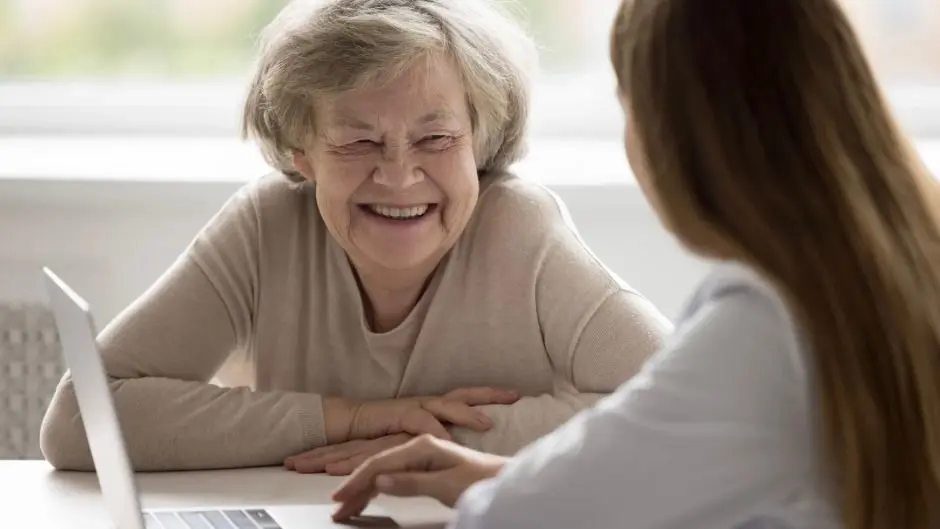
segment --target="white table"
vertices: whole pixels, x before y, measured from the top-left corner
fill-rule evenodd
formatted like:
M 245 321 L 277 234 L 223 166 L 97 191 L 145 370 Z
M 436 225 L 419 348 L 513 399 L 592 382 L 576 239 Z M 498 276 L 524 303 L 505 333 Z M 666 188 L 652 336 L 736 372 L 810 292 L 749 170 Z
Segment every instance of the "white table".
M 143 473 L 137 476 L 144 508 L 190 507 L 207 506 L 329 504 L 331 493 L 343 479 L 322 475 L 301 475 L 278 468 L 195 472 Z M 0 528 L 55 529 L 59 528 L 108 529 L 113 527 L 102 499 L 96 476 L 92 473 L 58 472 L 42 461 L 0 461 Z M 451 517 L 451 511 L 433 500 L 418 498 L 401 499 L 382 496 L 375 502 L 404 527 L 439 527 Z

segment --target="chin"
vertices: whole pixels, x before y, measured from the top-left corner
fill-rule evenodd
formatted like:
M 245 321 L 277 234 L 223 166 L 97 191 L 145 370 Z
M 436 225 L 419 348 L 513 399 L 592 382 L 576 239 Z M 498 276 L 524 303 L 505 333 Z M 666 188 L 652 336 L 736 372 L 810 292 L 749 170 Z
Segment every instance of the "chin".
M 443 253 L 440 248 L 439 240 L 430 240 L 416 244 L 412 241 L 400 241 L 395 242 L 387 240 L 379 241 L 371 238 L 354 245 L 359 255 L 378 269 L 403 271 L 419 267 L 425 267 L 430 263 L 435 266 Z
M 382 252 L 382 253 L 374 255 L 374 260 L 382 265 L 383 268 L 398 272 L 405 272 L 420 269 L 432 269 L 437 266 L 440 261 L 440 255 L 425 253 Z

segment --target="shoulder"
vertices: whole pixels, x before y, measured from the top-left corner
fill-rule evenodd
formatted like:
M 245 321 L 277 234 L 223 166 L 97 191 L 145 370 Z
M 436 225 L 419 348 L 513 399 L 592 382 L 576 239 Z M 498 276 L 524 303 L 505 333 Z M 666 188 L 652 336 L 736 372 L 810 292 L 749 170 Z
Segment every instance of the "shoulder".
M 252 248 L 278 246 L 278 241 L 290 239 L 290 234 L 306 226 L 318 226 L 321 222 L 300 222 L 305 218 L 317 215 L 316 204 L 311 188 L 293 183 L 281 174 L 273 172 L 244 184 L 233 193 L 196 236 L 193 245 L 196 252 L 216 252 L 248 251 Z
M 280 172 L 271 172 L 244 184 L 229 197 L 210 224 L 217 230 L 225 232 L 235 230 L 244 232 L 251 231 L 255 232 L 260 236 L 265 233 L 271 234 L 295 229 L 301 224 L 300 220 L 315 220 L 319 217 L 313 187 L 308 184 L 299 184 L 289 180 Z M 320 222 L 312 222 L 312 226 Z
M 680 322 L 691 319 L 704 310 L 718 306 L 728 309 L 750 305 L 759 308 L 761 312 L 791 327 L 793 323 L 790 313 L 778 291 L 769 281 L 752 268 L 738 263 L 727 262 L 718 264 L 711 271 L 700 283 L 682 311 Z
M 472 217 L 464 233 L 461 244 L 492 249 L 491 254 L 509 250 L 516 255 L 523 253 L 541 259 L 555 246 L 561 243 L 569 246 L 581 244 L 577 232 L 564 204 L 556 194 L 541 184 L 526 180 L 509 173 L 501 173 L 486 176 L 481 180 L 480 195 Z
M 465 247 L 473 247 L 475 258 L 485 258 L 489 261 L 499 260 L 501 268 L 514 265 L 505 262 L 511 254 L 513 263 L 539 277 L 548 269 L 564 268 L 566 272 L 578 272 L 598 279 L 601 287 L 609 292 L 620 287 L 629 288 L 610 272 L 590 250 L 581 238 L 565 204 L 559 196 L 544 185 L 521 178 L 509 173 L 499 173 L 486 176 L 482 179 L 479 199 L 473 216 L 459 244 Z
M 700 284 L 680 316 L 670 347 L 677 350 L 690 349 L 696 350 L 696 357 L 728 371 L 726 377 L 738 372 L 743 377 L 763 370 L 790 374 L 790 381 L 806 386 L 809 369 L 806 344 L 797 321 L 776 286 L 752 268 L 737 263 L 724 263 L 717 266 Z
M 246 182 L 236 189 L 226 200 L 215 216 L 220 217 L 242 216 L 246 214 L 259 216 L 272 211 L 282 210 L 285 206 L 289 208 L 296 205 L 301 199 L 309 193 L 306 186 L 289 181 L 285 176 L 278 172 L 272 172 Z
M 480 198 L 463 243 L 489 248 L 488 254 L 496 258 L 507 251 L 534 273 L 539 281 L 546 279 L 551 283 L 558 279 L 577 282 L 580 287 L 595 293 L 608 294 L 619 290 L 639 294 L 634 288 L 603 264 L 583 240 L 562 198 L 546 186 L 508 173 L 501 173 L 486 177 L 481 183 Z M 522 256 L 530 256 L 530 260 L 524 260 Z
M 544 227 L 560 224 L 570 224 L 570 219 L 563 201 L 553 192 L 543 185 L 521 178 L 510 173 L 506 172 L 484 176 L 481 182 L 480 196 L 475 214 L 475 220 L 498 219 L 503 222 L 518 224 L 522 227 L 532 227 L 537 231 Z
M 274 214 L 289 214 L 311 202 L 313 191 L 312 185 L 292 182 L 279 172 L 271 172 L 244 185 L 240 192 L 260 216 L 266 216 Z

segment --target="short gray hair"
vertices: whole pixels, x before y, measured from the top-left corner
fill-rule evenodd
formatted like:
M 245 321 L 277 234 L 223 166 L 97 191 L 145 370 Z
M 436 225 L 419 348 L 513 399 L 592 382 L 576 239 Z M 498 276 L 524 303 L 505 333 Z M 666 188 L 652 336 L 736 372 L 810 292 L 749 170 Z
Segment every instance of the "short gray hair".
M 500 7 L 486 0 L 294 0 L 263 30 L 259 57 L 244 108 L 242 136 L 256 139 L 267 162 L 295 181 L 303 180 L 293 167 L 292 156 L 316 130 L 315 99 L 389 81 L 419 60 L 442 54 L 453 60 L 465 86 L 473 124 L 478 171 L 484 172 L 505 170 L 525 153 L 531 79 L 536 63 L 535 45 L 522 28 Z

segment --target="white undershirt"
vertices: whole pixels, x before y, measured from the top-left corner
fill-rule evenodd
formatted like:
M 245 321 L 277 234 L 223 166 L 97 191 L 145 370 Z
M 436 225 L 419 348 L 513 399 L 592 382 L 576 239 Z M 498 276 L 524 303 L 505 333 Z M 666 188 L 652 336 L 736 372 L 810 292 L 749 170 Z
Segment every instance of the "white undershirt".
M 842 527 L 824 492 L 825 488 L 817 463 L 813 388 L 808 358 L 790 314 L 774 290 L 749 269 L 727 263 L 718 267 L 702 284 L 689 303 L 669 344 L 647 364 L 642 372 L 594 407 L 522 451 L 496 478 L 476 484 L 461 497 L 452 529 L 578 529 L 601 528 L 659 529 L 831 529 Z

